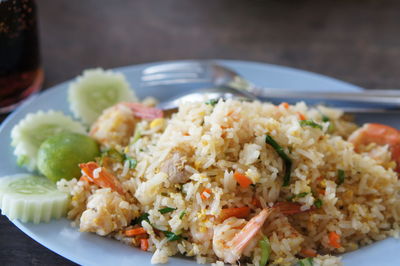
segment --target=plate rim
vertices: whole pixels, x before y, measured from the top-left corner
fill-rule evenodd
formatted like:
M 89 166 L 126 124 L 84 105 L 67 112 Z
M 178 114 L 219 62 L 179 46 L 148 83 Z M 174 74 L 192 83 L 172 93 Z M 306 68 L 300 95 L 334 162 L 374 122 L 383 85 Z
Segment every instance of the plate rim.
M 299 74 L 302 76 L 306 75 L 311 77 L 336 83 L 346 87 L 350 90 L 356 91 L 363 90 L 363 88 L 355 84 L 322 74 L 306 70 L 282 65 L 278 65 L 259 61 L 240 60 L 228 59 L 186 59 L 184 60 L 167 60 L 128 65 L 111 68 L 108 70 L 121 71 L 133 71 L 136 69 L 142 69 L 154 65 L 168 63 L 186 62 L 202 60 L 209 60 L 228 65 L 232 64 L 245 65 L 256 68 L 265 67 L 273 68 L 281 71 Z M 73 252 L 66 252 L 59 248 L 47 243 L 47 241 L 28 228 L 21 222 L 17 220 L 8 220 L 12 223 L 21 231 L 39 244 L 60 256 L 76 263 L 87 265 L 92 264 L 92 263 L 84 258 L 78 257 L 73 254 Z M 14 120 L 14 117 L 18 115 L 18 113 L 33 102 L 40 96 L 44 94 L 51 93 L 64 86 L 66 87 L 75 77 L 54 85 L 33 95 L 22 103 L 11 113 L 4 119 L 0 126 L 0 133 L 4 130 L 5 126 Z

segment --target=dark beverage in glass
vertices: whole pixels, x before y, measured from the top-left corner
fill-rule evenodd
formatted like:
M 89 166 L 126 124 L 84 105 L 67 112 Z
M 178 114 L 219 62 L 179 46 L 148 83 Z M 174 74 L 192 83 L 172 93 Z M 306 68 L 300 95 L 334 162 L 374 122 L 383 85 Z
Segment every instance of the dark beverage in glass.
M 36 3 L 32 0 L 0 0 L 0 113 L 8 112 L 15 108 L 17 104 L 41 88 L 43 80 L 43 70 L 41 69 L 40 62 L 36 11 Z

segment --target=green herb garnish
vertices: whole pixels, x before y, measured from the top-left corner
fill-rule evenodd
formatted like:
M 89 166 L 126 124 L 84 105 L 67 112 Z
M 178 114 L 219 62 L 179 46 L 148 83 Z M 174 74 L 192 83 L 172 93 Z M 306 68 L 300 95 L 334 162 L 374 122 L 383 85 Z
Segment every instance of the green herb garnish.
M 323 204 L 323 201 L 320 199 L 318 199 L 314 201 L 314 206 L 317 208 L 321 208 Z
M 299 265 L 302 266 L 312 266 L 313 264 L 313 258 L 307 257 L 309 258 L 305 258 L 301 260 L 299 260 Z
M 131 145 L 137 142 L 141 137 L 141 133 L 139 129 L 136 129 L 132 140 L 130 143 L 130 145 Z
M 149 215 L 148 213 L 144 213 L 142 214 L 138 217 L 134 219 L 131 223 L 131 225 L 135 225 L 136 224 L 141 225 L 142 221 L 146 221 L 150 224 L 149 218 L 148 220 Z
M 204 103 L 208 105 L 214 106 L 218 103 L 218 99 L 211 99 L 206 102 Z
M 321 113 L 323 123 L 324 122 L 329 122 L 330 120 L 331 119 L 327 116 Z
M 167 241 L 169 242 L 178 240 L 182 239 L 182 236 L 180 234 L 176 234 L 172 232 L 168 231 L 162 231 L 165 235 L 167 237 Z
M 268 264 L 267 263 L 269 259 L 271 251 L 271 246 L 269 240 L 266 236 L 262 236 L 264 237 L 259 241 L 259 245 L 261 250 L 260 266 L 264 266 Z
M 137 165 L 137 160 L 128 156 L 126 156 L 126 159 L 129 163 L 129 168 L 131 169 L 135 169 Z
M 112 159 L 113 161 L 120 162 L 124 161 L 124 155 L 116 150 L 117 149 L 111 148 L 101 154 L 101 159 L 105 158 L 103 157 L 108 157 Z
M 340 169 L 338 171 L 338 179 L 337 184 L 338 186 L 344 183 L 345 179 L 345 175 L 344 170 Z
M 328 131 L 327 129 L 328 133 L 330 133 L 334 131 L 334 124 L 331 122 L 329 117 L 321 113 L 322 121 L 325 122 L 329 122 Z
M 322 130 L 323 128 L 322 126 L 318 124 L 311 120 L 303 120 L 299 122 L 302 127 L 307 126 L 309 126 L 313 128 L 317 128 Z
M 289 197 L 288 200 L 289 201 L 291 201 L 295 199 L 296 198 L 300 198 L 304 197 L 308 194 L 310 193 L 308 192 L 303 192 L 301 193 L 300 193 L 296 195 L 296 194 Z
M 181 220 L 186 213 L 186 211 L 182 211 L 179 216 L 179 220 L 180 218 Z
M 290 182 L 291 169 L 292 165 L 292 161 L 288 156 L 283 149 L 270 135 L 266 135 L 266 139 L 265 142 L 273 147 L 278 154 L 282 159 L 284 162 L 285 166 L 285 170 L 283 186 L 288 186 Z
M 308 193 L 309 192 L 303 192 L 298 194 L 297 193 L 296 197 L 299 198 L 305 197 Z
M 167 208 L 159 209 L 159 211 L 162 215 L 163 214 L 175 211 L 177 209 L 175 208 L 165 207 Z

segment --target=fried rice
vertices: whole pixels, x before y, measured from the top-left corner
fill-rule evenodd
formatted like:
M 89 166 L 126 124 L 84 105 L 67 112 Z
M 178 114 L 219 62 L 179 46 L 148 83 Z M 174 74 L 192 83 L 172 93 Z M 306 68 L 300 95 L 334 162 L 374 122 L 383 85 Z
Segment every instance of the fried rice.
M 154 253 L 151 262 L 155 264 L 168 262 L 168 257 L 180 254 L 196 258 L 197 263 L 234 264 L 245 263 L 258 265 L 265 254 L 260 242 L 264 238 L 268 239 L 270 250 L 269 265 L 292 265 L 305 257 L 313 257 L 313 265 L 341 265 L 340 254 L 391 236 L 398 236 L 400 216 L 400 185 L 389 145 L 377 145 L 373 143 L 356 148 L 347 139 L 358 127 L 343 115 L 342 111 L 321 106 L 309 107 L 301 102 L 295 105 L 220 100 L 216 102 L 182 103 L 177 112 L 170 117 L 150 120 L 133 119 L 127 107 L 113 107 L 105 111 L 92 128 L 98 129 L 90 134 L 101 143 L 104 154 L 97 163 L 118 179 L 124 190 L 123 195 L 108 187 L 102 187 L 84 180 L 58 181 L 58 189 L 71 193 L 72 199 L 68 216 L 81 231 L 110 236 L 125 243 Z M 228 255 L 237 250 L 232 240 L 263 210 L 271 210 L 266 219 L 240 252 L 237 262 L 230 260 Z M 266 141 L 267 135 L 280 147 L 281 151 Z M 282 156 L 282 152 L 290 159 L 291 165 Z M 288 171 L 288 185 L 283 183 Z M 110 151 L 123 157 L 111 155 Z M 140 232 L 131 235 L 126 232 Z

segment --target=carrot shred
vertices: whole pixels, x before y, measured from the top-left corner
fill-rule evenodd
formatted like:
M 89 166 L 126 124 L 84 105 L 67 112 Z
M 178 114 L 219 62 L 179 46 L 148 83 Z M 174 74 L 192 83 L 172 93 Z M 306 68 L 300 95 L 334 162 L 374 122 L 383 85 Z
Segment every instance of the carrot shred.
M 290 108 L 289 107 L 289 104 L 286 102 L 282 102 L 280 105 L 284 107 L 286 109 Z
M 316 257 L 318 254 L 317 253 L 314 249 L 308 248 L 303 248 L 300 252 L 300 254 L 304 257 Z
M 95 162 L 90 162 L 86 163 L 78 164 L 84 174 L 92 179 L 94 183 L 101 187 L 106 188 L 110 188 L 115 191 L 116 191 L 121 194 L 124 194 L 124 192 L 121 184 L 117 178 L 112 174 L 107 171 L 104 167 L 101 167 L 101 171 L 99 171 L 98 176 L 99 177 L 94 178 L 94 170 L 100 168 L 100 165 Z
M 203 200 L 207 200 L 211 195 L 211 190 L 207 188 L 203 190 L 201 194 L 202 195 L 200 195 Z
M 339 248 L 341 247 L 340 240 L 340 236 L 335 232 L 330 232 L 328 236 L 329 240 L 329 245 L 335 248 Z
M 309 208 L 311 209 L 305 210 L 306 211 L 301 210 L 301 204 L 293 202 L 278 202 L 274 204 L 273 208 L 277 209 L 283 214 L 287 215 L 291 215 L 304 212 L 309 211 L 314 209 L 314 207 Z
M 306 116 L 303 114 L 299 112 L 296 112 L 300 120 L 306 120 Z
M 125 231 L 125 235 L 129 237 L 135 236 L 138 235 L 145 234 L 147 233 L 145 229 L 142 227 L 137 227 L 139 228 L 130 229 Z
M 143 238 L 141 239 L 140 240 L 140 246 L 141 250 L 146 251 L 148 250 L 149 246 L 148 239 Z
M 220 220 L 223 221 L 231 217 L 244 218 L 246 218 L 250 213 L 250 208 L 245 206 L 246 207 L 228 208 L 222 209 L 220 214 L 219 217 Z
M 237 171 L 235 171 L 234 176 L 236 180 L 239 184 L 241 187 L 245 188 L 249 187 L 250 184 L 252 184 L 252 182 L 250 178 L 249 178 L 245 175 Z

